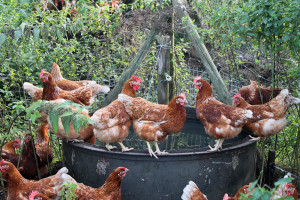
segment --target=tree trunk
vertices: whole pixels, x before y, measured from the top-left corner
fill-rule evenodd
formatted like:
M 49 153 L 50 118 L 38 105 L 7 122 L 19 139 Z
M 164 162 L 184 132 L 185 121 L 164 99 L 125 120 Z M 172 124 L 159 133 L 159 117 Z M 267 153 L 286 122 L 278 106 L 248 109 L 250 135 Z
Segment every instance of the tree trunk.
M 232 104 L 232 101 L 231 96 L 226 87 L 212 59 L 200 37 L 191 19 L 186 11 L 186 9 L 181 0 L 173 0 L 173 3 L 177 12 L 177 13 L 182 20 L 182 23 L 189 38 L 194 46 L 196 51 L 200 58 L 202 62 L 212 81 L 214 89 L 216 89 L 217 93 L 218 94 L 221 101 L 227 104 Z

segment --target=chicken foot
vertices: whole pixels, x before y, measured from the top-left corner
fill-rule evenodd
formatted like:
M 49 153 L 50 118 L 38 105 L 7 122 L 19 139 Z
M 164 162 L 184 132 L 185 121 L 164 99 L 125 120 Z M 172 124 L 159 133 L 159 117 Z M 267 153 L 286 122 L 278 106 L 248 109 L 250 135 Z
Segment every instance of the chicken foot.
M 252 139 L 249 140 L 254 141 L 258 141 L 262 138 L 260 137 L 254 137 L 250 135 L 248 136 Z
M 159 155 L 164 155 L 169 153 L 164 151 L 166 150 L 162 151 L 160 151 L 159 147 L 157 142 L 154 142 L 155 148 L 156 146 L 156 151 L 153 153 L 157 153 Z
M 76 142 L 80 143 L 78 142 L 84 142 L 84 140 L 72 139 L 66 139 L 68 143 L 69 142 L 74 142 L 72 143 Z
M 224 139 L 218 139 L 213 149 L 209 144 L 209 147 L 211 149 L 207 151 L 220 151 L 222 148 L 222 144 L 224 141 Z
M 155 158 L 159 159 L 158 158 L 153 151 L 151 147 L 149 142 L 147 141 L 146 141 L 148 149 L 148 151 L 151 157 L 152 157 L 152 154 Z
M 120 145 L 122 149 L 122 152 L 126 152 L 134 149 L 135 148 L 129 148 L 125 146 L 122 142 L 118 142 Z
M 110 143 L 106 143 L 105 147 L 110 151 L 113 149 L 118 148 L 116 146 L 112 146 L 108 144 Z

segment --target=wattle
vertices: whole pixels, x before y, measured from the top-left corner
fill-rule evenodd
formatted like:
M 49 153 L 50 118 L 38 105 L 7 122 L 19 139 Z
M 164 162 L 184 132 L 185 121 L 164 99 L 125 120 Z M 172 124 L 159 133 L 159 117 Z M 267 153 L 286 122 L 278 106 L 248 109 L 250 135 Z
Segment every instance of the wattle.
M 134 85 L 133 88 L 134 90 L 138 90 L 139 86 L 140 85 Z

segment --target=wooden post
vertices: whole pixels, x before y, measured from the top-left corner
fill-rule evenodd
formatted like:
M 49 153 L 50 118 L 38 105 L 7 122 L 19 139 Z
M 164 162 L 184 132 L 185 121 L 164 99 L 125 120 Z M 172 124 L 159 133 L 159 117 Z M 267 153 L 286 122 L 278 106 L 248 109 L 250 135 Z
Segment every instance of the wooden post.
M 102 106 L 105 106 L 109 104 L 116 99 L 117 99 L 119 93 L 120 93 L 125 82 L 131 77 L 138 67 L 143 60 L 152 44 L 155 40 L 155 36 L 158 34 L 159 30 L 157 27 L 154 27 L 148 35 L 147 38 L 130 64 L 130 66 L 123 72 L 119 78 L 118 82 L 111 92 L 109 94 L 105 99 L 102 104 Z
M 274 176 L 275 168 L 274 170 L 275 158 L 275 151 L 274 149 L 270 149 L 268 153 L 267 170 L 266 168 L 265 178 L 266 176 L 265 180 L 265 184 L 266 184 L 271 187 L 275 186 L 274 185 L 275 179 L 274 181 Z
M 199 56 L 202 62 L 212 81 L 213 85 L 217 92 L 219 96 L 221 101 L 227 104 L 231 105 L 232 101 L 231 96 L 226 87 L 214 63 L 203 42 L 202 42 L 200 37 L 191 19 L 186 11 L 186 7 L 183 4 L 181 0 L 173 0 L 173 3 L 177 12 L 177 13 L 182 20 L 183 27 L 185 27 L 185 30 L 192 44 L 194 45 L 195 49 Z
M 158 50 L 159 52 L 157 60 L 158 68 L 158 82 L 159 80 L 158 89 L 158 103 L 161 104 L 168 104 L 169 100 L 169 84 L 167 80 L 166 82 L 166 72 L 169 76 L 170 72 L 170 46 L 167 45 L 170 43 L 170 36 L 166 35 L 167 36 L 163 36 L 157 35 L 156 38 L 158 44 L 161 45 Z

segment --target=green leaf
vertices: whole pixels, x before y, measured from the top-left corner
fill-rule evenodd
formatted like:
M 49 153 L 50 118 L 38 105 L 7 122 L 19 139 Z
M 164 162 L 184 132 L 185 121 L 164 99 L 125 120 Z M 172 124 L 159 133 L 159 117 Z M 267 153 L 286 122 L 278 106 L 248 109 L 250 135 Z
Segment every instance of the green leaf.
M 263 194 L 261 199 L 264 200 L 270 200 L 271 199 L 271 195 L 270 192 L 267 191 Z
M 70 127 L 71 118 L 73 117 L 69 116 L 63 116 L 65 117 L 61 117 L 62 123 L 67 136 L 69 135 Z
M 14 33 L 14 40 L 15 38 L 14 44 L 16 44 L 21 37 L 22 35 L 22 31 L 20 30 L 16 30 Z
M 262 194 L 261 190 L 258 188 L 259 189 L 255 189 L 253 192 L 252 200 L 253 199 L 255 200 L 258 199 L 256 200 L 260 199 L 260 198 Z
M 62 35 L 60 30 L 58 28 L 57 30 L 56 33 L 57 31 L 57 36 L 60 42 L 62 39 Z
M 1 33 L 0 34 L 0 48 L 6 40 L 7 36 L 5 34 Z
M 39 39 L 40 30 L 37 26 L 36 29 L 35 27 L 33 31 L 34 33 L 34 40 L 36 43 Z
M 82 114 L 77 114 L 73 116 L 71 120 L 72 124 L 77 135 L 78 135 L 78 132 L 80 128 L 80 115 Z
M 35 110 L 34 112 L 30 117 L 30 118 L 32 121 L 33 124 L 37 118 L 41 117 L 41 115 L 39 111 Z
M 75 114 L 72 112 L 67 112 L 63 113 L 60 117 L 64 117 L 69 116 Z
M 24 30 L 26 26 L 26 23 L 23 22 L 20 26 L 22 31 L 22 34 L 24 34 Z
M 24 18 L 27 18 L 28 16 L 26 12 L 22 9 L 20 9 L 20 12 Z
M 249 191 L 252 191 L 256 184 L 257 184 L 258 180 L 256 180 L 252 183 L 251 184 L 249 187 Z
M 278 186 L 284 184 L 290 183 L 294 178 L 293 177 L 289 177 L 287 178 L 283 178 L 274 183 L 275 186 Z
M 56 134 L 58 130 L 58 123 L 59 119 L 57 110 L 54 109 L 50 111 L 49 114 L 50 121 L 53 128 L 53 130 Z

